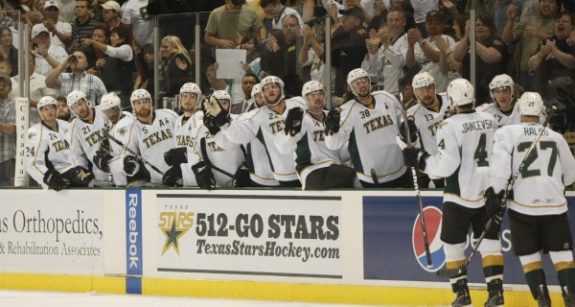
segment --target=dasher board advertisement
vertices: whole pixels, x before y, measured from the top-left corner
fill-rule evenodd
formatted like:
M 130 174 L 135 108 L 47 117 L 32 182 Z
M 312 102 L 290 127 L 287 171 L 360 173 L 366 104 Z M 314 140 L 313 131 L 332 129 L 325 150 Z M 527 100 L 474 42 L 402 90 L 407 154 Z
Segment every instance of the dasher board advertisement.
M 82 193 L 61 193 L 37 191 L 12 191 L 8 193 L 1 193 L 2 203 L 0 207 L 0 265 L 5 272 L 36 273 L 103 274 L 104 218 L 104 208 L 100 197 L 88 197 Z
M 342 279 L 341 197 L 283 196 L 249 195 L 207 195 L 157 194 L 157 248 L 159 262 L 157 268 L 158 272 L 244 275 L 251 276 L 255 275 L 336 279 Z

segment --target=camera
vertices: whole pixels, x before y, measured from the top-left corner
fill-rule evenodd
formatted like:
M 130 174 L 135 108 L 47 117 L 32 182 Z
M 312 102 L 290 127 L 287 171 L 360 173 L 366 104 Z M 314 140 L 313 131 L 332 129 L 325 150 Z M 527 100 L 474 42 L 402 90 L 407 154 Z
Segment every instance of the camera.
M 72 64 L 73 63 L 77 63 L 78 61 L 77 57 L 73 55 L 71 56 L 69 56 L 67 60 L 68 62 Z

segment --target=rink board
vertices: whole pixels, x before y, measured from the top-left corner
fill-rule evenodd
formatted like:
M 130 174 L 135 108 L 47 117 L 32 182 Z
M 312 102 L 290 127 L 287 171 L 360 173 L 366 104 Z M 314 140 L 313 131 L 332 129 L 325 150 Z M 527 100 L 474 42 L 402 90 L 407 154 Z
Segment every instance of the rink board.
M 446 281 L 433 273 L 442 267 L 445 261 L 439 236 L 442 204 L 440 191 L 426 191 L 422 192 L 434 268 L 426 269 L 420 231 L 416 222 L 418 211 L 413 191 L 341 191 L 309 192 L 285 190 L 232 190 L 204 191 L 192 189 L 146 190 L 72 190 L 59 192 L 36 190 L 0 189 L 0 246 L 0 288 L 65 291 L 145 294 L 361 304 L 434 305 L 449 303 L 453 296 Z M 506 306 L 528 306 L 532 303 L 517 259 L 513 256 L 508 224 L 506 220 L 503 225 L 503 247 L 506 264 L 505 271 Z M 470 278 L 474 302 L 483 302 L 486 296 L 478 259 L 474 259 L 470 267 Z M 550 262 L 546 261 L 547 279 L 553 286 L 557 284 Z M 575 194 L 571 190 L 568 195 L 570 209 L 575 205 Z M 560 301 L 557 285 L 552 287 L 554 301 Z

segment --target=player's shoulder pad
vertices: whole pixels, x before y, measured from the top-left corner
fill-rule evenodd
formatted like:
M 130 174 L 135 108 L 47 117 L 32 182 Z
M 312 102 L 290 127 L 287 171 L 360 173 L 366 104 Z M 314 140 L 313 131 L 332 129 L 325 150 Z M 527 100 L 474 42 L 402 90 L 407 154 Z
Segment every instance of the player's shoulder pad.
M 300 96 L 295 96 L 285 100 L 286 105 L 287 109 L 290 109 L 295 107 L 299 107 L 303 109 L 307 109 L 306 102 L 304 98 Z
M 41 135 L 42 123 L 37 123 L 28 129 L 26 138 L 29 140 L 36 138 L 37 138 Z
M 485 112 L 489 112 L 493 111 L 491 109 L 495 107 L 495 102 L 491 102 L 489 103 L 485 103 L 476 107 L 476 111 Z
M 179 118 L 178 117 L 179 115 L 174 111 L 170 109 L 159 109 L 155 111 L 157 111 L 160 113 L 158 114 L 163 114 L 164 116 L 173 117 L 173 119 Z

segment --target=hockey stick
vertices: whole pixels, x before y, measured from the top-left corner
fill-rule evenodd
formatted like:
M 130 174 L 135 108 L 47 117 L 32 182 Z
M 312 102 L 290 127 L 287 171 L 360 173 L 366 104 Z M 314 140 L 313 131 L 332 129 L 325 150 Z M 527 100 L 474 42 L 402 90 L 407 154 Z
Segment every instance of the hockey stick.
M 424 244 L 425 251 L 426 257 L 426 267 L 430 270 L 433 266 L 430 249 L 430 245 L 428 240 L 428 236 L 426 224 L 424 215 L 423 206 L 421 195 L 418 182 L 417 173 L 415 167 L 410 167 L 413 183 L 414 188 L 418 205 L 419 217 Z M 408 143 L 407 147 L 414 147 L 414 145 L 411 141 L 410 134 L 410 130 L 406 111 L 405 106 L 402 105 L 402 114 L 405 120 L 406 140 Z
M 549 121 L 552 115 L 557 109 L 557 105 L 551 105 L 547 113 L 547 116 L 542 126 L 542 128 L 531 145 L 528 149 L 515 174 L 508 179 L 506 188 L 501 201 L 506 202 L 509 195 L 517 178 L 522 172 L 526 164 L 526 162 L 531 153 L 537 145 L 541 137 L 545 131 L 549 123 Z M 445 270 L 440 270 L 437 272 L 438 276 L 447 277 L 455 276 L 463 274 L 474 256 L 478 251 L 480 245 L 496 219 L 493 215 L 487 222 L 482 232 L 476 241 L 469 255 L 465 260 L 462 266 L 457 269 Z
M 147 165 L 152 169 L 161 175 L 164 176 L 164 172 L 163 172 L 158 168 L 144 158 L 139 154 L 129 148 L 119 140 L 113 136 L 107 131 L 105 133 L 108 138 L 128 152 L 141 162 Z
M 224 175 L 234 179 L 235 177 L 234 175 L 216 166 L 210 161 L 207 153 L 206 142 L 205 138 L 201 138 L 200 143 L 200 148 L 203 160 L 210 168 L 219 172 Z

